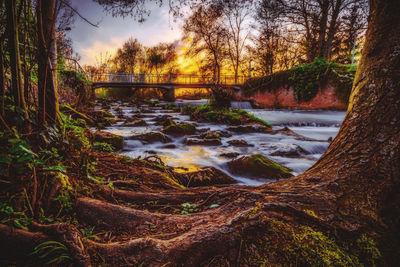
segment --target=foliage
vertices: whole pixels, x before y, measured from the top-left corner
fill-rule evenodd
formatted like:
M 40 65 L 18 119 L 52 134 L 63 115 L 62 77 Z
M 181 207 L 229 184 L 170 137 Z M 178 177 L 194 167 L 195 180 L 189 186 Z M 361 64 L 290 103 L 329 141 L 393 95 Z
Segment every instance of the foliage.
M 87 227 L 81 230 L 83 236 L 83 240 L 90 239 L 101 239 L 98 236 L 93 233 L 94 231 L 94 227 Z
M 31 224 L 32 218 L 29 218 L 26 216 L 24 211 L 15 211 L 13 207 L 4 202 L 0 202 L 0 223 L 4 224 L 7 223 L 12 222 L 12 223 L 15 227 L 20 228 L 26 230 L 28 230 L 27 226 Z
M 61 80 L 64 86 L 73 89 L 78 98 L 78 104 L 83 104 L 89 100 L 91 98 L 92 94 L 91 87 L 91 83 L 83 74 L 78 72 L 74 70 L 64 70 L 60 71 Z
M 88 137 L 87 130 L 87 126 L 85 121 L 81 119 L 78 119 L 74 120 L 65 114 L 61 112 L 60 111 L 60 115 L 62 123 L 61 124 L 62 134 L 66 140 L 72 143 L 77 149 L 88 148 L 90 147 L 90 141 Z
M 289 87 L 290 83 L 289 79 L 291 72 L 289 71 L 280 71 L 282 72 L 277 72 L 270 75 L 254 78 L 253 78 L 249 80 L 243 85 L 242 90 L 244 95 L 246 96 L 250 96 L 257 92 L 258 91 L 263 91 L 265 90 L 271 92 L 271 91 L 275 91 L 283 87 Z
M 93 148 L 101 151 L 108 152 L 113 152 L 115 149 L 112 145 L 107 143 L 101 142 L 96 142 L 93 144 Z
M 296 67 L 291 71 L 291 75 L 289 78 L 289 80 L 294 87 L 295 96 L 298 102 L 308 101 L 315 97 L 321 85 L 327 81 L 328 74 L 333 63 L 328 62 L 324 59 L 316 59 L 313 63 L 301 65 Z
M 31 254 L 31 255 L 35 255 L 39 257 L 41 259 L 46 260 L 45 265 L 53 265 L 57 264 L 58 265 L 63 263 L 70 262 L 72 259 L 70 255 L 70 253 L 67 247 L 63 244 L 59 242 L 55 241 L 45 241 L 34 248 L 34 250 Z
M 194 212 L 197 212 L 199 209 L 194 205 L 190 203 L 183 203 L 182 205 L 181 203 L 182 209 L 181 214 L 185 215 L 189 215 Z

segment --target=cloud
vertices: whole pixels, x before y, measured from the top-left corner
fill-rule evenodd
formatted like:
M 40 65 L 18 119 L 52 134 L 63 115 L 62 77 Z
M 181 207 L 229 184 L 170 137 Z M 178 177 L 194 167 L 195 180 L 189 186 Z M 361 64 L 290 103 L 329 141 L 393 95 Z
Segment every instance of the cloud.
M 152 6 L 151 14 L 144 23 L 138 23 L 132 18 L 111 17 L 111 15 L 104 13 L 102 8 L 98 5 L 88 0 L 73 0 L 77 5 L 80 1 L 79 9 L 86 17 L 95 22 L 101 21 L 97 29 L 80 20 L 76 21 L 75 25 L 69 35 L 73 41 L 74 50 L 80 54 L 82 58 L 82 64 L 96 64 L 96 57 L 105 52 L 114 53 L 130 37 L 135 38 L 145 46 L 153 46 L 160 42 L 173 42 L 181 37 L 180 25 L 174 23 L 169 14 L 167 6 L 160 7 Z
M 93 41 L 91 45 L 87 47 L 81 49 L 81 53 L 82 57 L 81 61 L 83 64 L 90 65 L 94 65 L 97 61 L 98 57 L 102 54 L 104 55 L 107 53 L 111 55 L 114 55 L 117 50 L 126 39 L 122 37 L 114 37 L 107 41 Z

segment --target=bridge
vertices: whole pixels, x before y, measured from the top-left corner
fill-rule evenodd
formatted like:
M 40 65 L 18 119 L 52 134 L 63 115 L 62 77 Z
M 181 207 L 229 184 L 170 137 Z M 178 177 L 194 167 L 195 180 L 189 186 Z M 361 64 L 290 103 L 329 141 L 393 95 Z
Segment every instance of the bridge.
M 175 100 L 175 88 L 210 88 L 216 85 L 216 81 L 214 77 L 188 74 L 146 74 L 124 73 L 108 73 L 106 74 L 89 74 L 88 77 L 93 84 L 93 88 L 108 88 L 123 87 L 135 89 L 146 88 L 156 88 L 161 89 L 164 99 L 170 101 Z M 235 80 L 235 76 L 231 75 L 222 75 L 219 84 L 226 87 L 229 87 L 236 90 L 240 90 L 241 87 L 249 77 L 243 76 L 238 76 Z

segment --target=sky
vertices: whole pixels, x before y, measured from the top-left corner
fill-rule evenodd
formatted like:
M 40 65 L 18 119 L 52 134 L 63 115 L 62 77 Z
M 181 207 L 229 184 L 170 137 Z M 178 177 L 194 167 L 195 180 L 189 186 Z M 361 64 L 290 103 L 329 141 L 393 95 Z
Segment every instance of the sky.
M 68 34 L 71 38 L 73 42 L 73 48 L 81 57 L 81 64 L 96 64 L 96 58 L 102 53 L 113 53 L 130 37 L 135 38 L 144 45 L 149 46 L 155 45 L 160 42 L 173 42 L 181 38 L 181 31 L 179 23 L 174 22 L 172 17 L 170 17 L 168 7 L 164 6 L 161 8 L 155 5 L 150 6 L 151 10 L 151 14 L 144 23 L 138 23 L 132 18 L 128 17 L 124 18 L 118 17 L 113 17 L 105 12 L 101 6 L 91 0 L 72 0 L 72 5 L 80 14 L 93 23 L 98 24 L 98 28 L 92 26 L 77 16 L 71 30 Z

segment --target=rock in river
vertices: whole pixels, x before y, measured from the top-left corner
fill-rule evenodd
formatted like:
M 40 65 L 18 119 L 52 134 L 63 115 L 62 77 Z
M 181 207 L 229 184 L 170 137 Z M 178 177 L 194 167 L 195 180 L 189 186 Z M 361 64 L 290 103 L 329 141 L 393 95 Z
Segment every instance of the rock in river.
M 128 119 L 130 120 L 126 120 L 122 125 L 122 126 L 127 127 L 134 127 L 147 126 L 147 124 L 145 120 L 141 119 L 135 119 L 137 120 Z
M 289 169 L 267 158 L 260 154 L 252 154 L 254 155 L 241 157 L 232 161 L 228 163 L 228 165 L 232 172 L 243 175 L 255 177 L 260 178 L 277 179 L 282 178 L 288 178 L 293 176 Z
M 241 147 L 252 147 L 255 145 L 247 143 L 245 140 L 241 140 L 235 139 L 236 140 L 232 140 L 228 141 L 228 144 L 232 145 L 230 146 Z
M 233 132 L 240 133 L 271 133 L 272 131 L 273 130 L 269 127 L 255 124 L 247 124 L 249 125 L 244 125 L 234 126 L 228 127 L 228 130 Z
M 166 135 L 160 132 L 150 132 L 142 134 L 132 136 L 128 139 L 133 140 L 139 140 L 143 143 L 146 144 L 159 142 L 163 143 L 167 143 L 172 142 L 171 138 L 170 138 Z
M 274 156 L 287 157 L 291 158 L 302 157 L 302 156 L 310 154 L 310 153 L 303 149 L 303 148 L 296 144 L 289 144 L 282 143 L 275 145 L 271 145 L 269 146 L 269 150 L 273 150 L 273 152 L 269 155 Z
M 186 138 L 184 142 L 185 145 L 191 145 L 208 146 L 218 146 L 222 144 L 220 140 L 220 139 L 215 138 L 213 139 L 204 138 L 188 137 L 190 138 Z
M 193 124 L 187 123 L 182 123 L 176 124 L 174 123 L 165 127 L 164 128 L 163 132 L 170 135 L 176 136 L 191 135 L 195 134 L 196 130 L 196 128 Z

